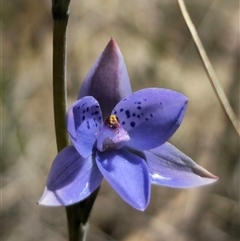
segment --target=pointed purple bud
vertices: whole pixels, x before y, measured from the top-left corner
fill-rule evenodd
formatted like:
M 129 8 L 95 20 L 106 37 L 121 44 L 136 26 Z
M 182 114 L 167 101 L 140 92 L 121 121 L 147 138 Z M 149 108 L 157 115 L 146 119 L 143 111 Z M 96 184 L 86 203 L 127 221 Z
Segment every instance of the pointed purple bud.
M 99 103 L 101 107 L 104 119 L 106 119 L 110 114 L 115 105 L 122 99 L 127 96 L 132 92 L 127 70 L 123 57 L 115 41 L 111 39 L 102 53 L 97 59 L 85 78 L 81 87 L 79 94 L 78 99 L 89 95 L 94 97 Z

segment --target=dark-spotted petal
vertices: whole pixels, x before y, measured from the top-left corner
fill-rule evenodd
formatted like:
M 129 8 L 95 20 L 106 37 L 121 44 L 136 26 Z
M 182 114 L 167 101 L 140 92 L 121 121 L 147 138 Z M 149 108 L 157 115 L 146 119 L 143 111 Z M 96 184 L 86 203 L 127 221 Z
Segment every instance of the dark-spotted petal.
M 118 117 L 119 121 L 122 126 L 128 133 L 130 137 L 130 141 L 125 144 L 135 149 L 146 150 L 154 148 L 164 143 L 169 139 L 179 126 L 184 116 L 188 99 L 180 93 L 168 89 L 152 88 L 148 88 L 136 92 L 119 102 L 111 113 L 114 114 Z
M 93 97 L 87 96 L 75 102 L 69 109 L 66 116 L 67 128 L 69 134 L 72 142 L 75 147 L 81 156 L 85 158 L 92 154 L 92 150 L 95 142 L 96 142 L 96 138 L 102 124 L 102 113 L 99 104 Z
M 147 166 L 144 160 L 137 156 L 124 149 L 119 150 L 104 152 L 98 152 L 96 158 L 97 164 L 104 177 L 108 182 L 122 198 L 125 201 L 136 209 L 141 210 L 145 210 L 149 202 L 150 198 L 150 183 L 148 171 Z
M 200 166 L 196 164 L 193 160 L 169 143 L 166 143 L 161 146 L 157 148 L 148 151 L 144 151 L 149 170 L 150 177 L 153 184 L 177 188 L 186 188 L 200 186 L 208 184 L 215 182 L 218 178 Z
M 90 157 L 86 159 L 82 158 L 73 146 L 68 146 L 61 151 L 56 157 L 52 165 L 48 178 L 44 193 L 38 203 L 38 204 L 42 205 L 53 206 L 65 206 L 73 204 L 83 200 L 87 197 L 99 186 L 101 182 L 103 177 L 98 168 L 94 160 Z
M 110 114 L 115 105 L 123 98 L 131 94 L 131 87 L 126 66 L 125 65 L 123 57 L 115 41 L 111 39 L 102 53 L 97 59 L 85 78 L 81 87 L 78 98 L 81 98 L 85 96 L 93 96 L 99 103 L 101 107 L 103 114 L 103 118 L 106 119 Z

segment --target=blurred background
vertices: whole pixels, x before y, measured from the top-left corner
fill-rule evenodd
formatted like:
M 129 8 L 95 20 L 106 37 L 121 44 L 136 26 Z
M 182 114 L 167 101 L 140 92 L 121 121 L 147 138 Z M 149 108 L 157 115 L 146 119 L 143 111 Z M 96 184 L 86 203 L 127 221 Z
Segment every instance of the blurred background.
M 182 92 L 190 99 L 188 109 L 183 123 L 170 142 L 211 172 L 220 177 L 219 181 L 213 185 L 189 190 L 179 190 L 162 187 L 153 186 L 150 205 L 145 212 L 137 211 L 127 205 L 104 181 L 95 203 L 91 216 L 87 241 L 207 241 L 235 241 L 240 239 L 239 208 L 239 177 L 240 169 L 238 136 L 222 109 L 208 80 L 175 0 L 134 0 L 130 1 L 110 0 L 72 0 L 68 32 L 67 55 L 68 106 L 76 99 L 81 82 L 95 60 L 104 48 L 112 36 L 117 42 L 125 59 L 134 92 L 141 88 L 153 86 L 168 88 Z M 2 103 L 1 114 L 2 118 L 1 181 L 1 237 L 3 241 L 67 240 L 65 209 L 43 207 L 36 204 L 42 193 L 49 170 L 56 153 L 52 100 L 52 34 L 51 1 L 12 0 L 2 2 L 2 69 L 1 73 Z M 239 2 L 234 0 L 186 0 L 186 4 L 222 86 L 235 112 L 239 116 Z

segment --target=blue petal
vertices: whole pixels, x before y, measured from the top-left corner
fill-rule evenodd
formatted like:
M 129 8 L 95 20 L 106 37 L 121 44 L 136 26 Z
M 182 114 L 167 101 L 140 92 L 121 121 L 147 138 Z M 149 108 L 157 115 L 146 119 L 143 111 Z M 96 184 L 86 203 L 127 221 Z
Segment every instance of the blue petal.
M 197 164 L 191 159 L 172 145 L 170 143 L 166 143 L 161 146 L 157 148 L 148 151 L 144 151 L 149 170 L 150 177 L 153 184 L 177 188 L 186 188 L 204 185 L 209 184 L 215 182 L 218 178 Z
M 187 104 L 187 98 L 183 95 L 177 92 L 171 90 L 155 88 L 150 88 L 137 91 L 117 104 L 112 113 L 118 117 L 119 121 L 123 127 L 128 133 L 131 139 L 130 141 L 125 144 L 135 149 L 146 150 L 154 148 L 164 143 L 169 139 L 179 126 L 184 116 Z
M 96 142 L 96 138 L 102 124 L 102 115 L 101 110 L 99 104 L 93 97 L 87 96 L 75 102 L 69 109 L 66 116 L 67 128 L 72 142 L 75 147 L 81 156 L 85 158 L 91 155 L 93 150 L 94 143 Z
M 93 96 L 99 103 L 101 107 L 103 114 L 103 118 L 106 119 L 110 114 L 115 105 L 123 98 L 132 93 L 131 87 L 126 66 L 125 65 L 123 57 L 115 41 L 111 39 L 102 53 L 97 59 L 85 78 L 81 87 L 78 98 L 81 98 L 85 96 Z
M 136 209 L 141 210 L 145 210 L 149 202 L 150 198 L 150 184 L 148 171 L 147 166 L 144 160 L 137 156 L 124 149 L 119 150 L 104 152 L 98 152 L 96 158 L 97 164 L 104 177 L 108 182 L 122 198 L 125 201 Z
M 52 165 L 48 178 L 44 193 L 38 203 L 38 204 L 50 206 L 65 206 L 73 204 L 83 200 L 87 197 L 99 186 L 101 182 L 103 177 L 98 168 L 96 164 L 93 160 L 91 156 L 86 159 L 82 158 L 73 146 L 68 146 L 61 151 L 56 157 Z

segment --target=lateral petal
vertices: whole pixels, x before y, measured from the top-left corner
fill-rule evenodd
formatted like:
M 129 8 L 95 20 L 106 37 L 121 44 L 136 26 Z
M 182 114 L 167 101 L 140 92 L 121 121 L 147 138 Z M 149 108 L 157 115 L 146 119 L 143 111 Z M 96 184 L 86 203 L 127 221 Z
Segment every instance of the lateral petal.
M 97 135 L 99 131 L 102 124 L 102 113 L 98 102 L 91 96 L 87 96 L 75 102 L 69 109 L 66 116 L 67 128 L 69 134 L 72 142 L 75 147 L 81 156 L 85 158 L 92 154 L 94 143 L 95 145 Z
M 127 142 L 126 145 L 135 149 L 146 150 L 154 148 L 164 143 L 169 139 L 179 126 L 184 116 L 188 99 L 180 93 L 168 89 L 152 88 L 148 88 L 136 92 L 119 102 L 111 113 L 117 116 L 121 125 L 128 133 L 130 137 L 130 141 Z
M 144 151 L 144 152 L 148 166 L 151 182 L 154 184 L 171 187 L 178 188 L 187 188 L 205 185 L 215 182 L 219 178 L 209 172 L 205 169 L 197 164 L 190 158 L 183 153 L 175 147 L 169 143 L 165 143 L 159 147 L 148 151 Z
M 56 157 L 54 161 L 50 170 L 45 189 L 43 195 L 37 203 L 41 205 L 52 206 L 68 206 L 83 200 L 87 197 L 99 186 L 101 182 L 103 177 L 98 168 L 95 162 L 91 156 L 86 159 L 82 158 L 73 146 L 68 146 L 61 151 Z

